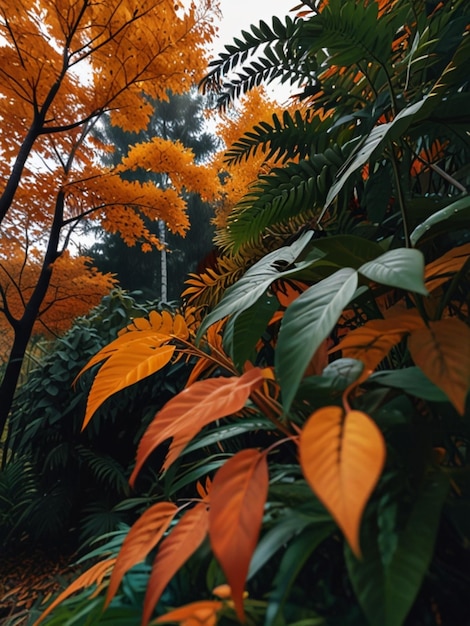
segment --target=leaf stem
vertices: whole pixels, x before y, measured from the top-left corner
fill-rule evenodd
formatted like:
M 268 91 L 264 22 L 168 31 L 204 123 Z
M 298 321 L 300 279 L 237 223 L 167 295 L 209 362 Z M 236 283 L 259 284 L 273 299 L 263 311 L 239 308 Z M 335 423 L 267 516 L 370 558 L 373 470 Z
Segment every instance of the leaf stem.
M 405 200 L 400 180 L 400 176 L 395 149 L 392 143 L 390 141 L 390 160 L 395 180 L 398 201 L 403 224 L 403 232 L 406 249 L 411 247 L 409 229 L 407 219 Z

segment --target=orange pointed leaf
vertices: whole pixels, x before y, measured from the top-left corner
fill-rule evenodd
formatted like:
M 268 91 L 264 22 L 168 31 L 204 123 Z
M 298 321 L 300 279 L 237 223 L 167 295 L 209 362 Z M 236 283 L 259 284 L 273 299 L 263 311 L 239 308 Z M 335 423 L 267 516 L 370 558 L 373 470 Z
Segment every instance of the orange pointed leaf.
M 174 504 L 166 502 L 159 502 L 148 509 L 143 514 L 132 526 L 122 545 L 114 568 L 112 574 L 106 596 L 105 607 L 108 606 L 118 589 L 121 581 L 125 573 L 135 565 L 143 560 L 147 555 L 157 544 L 169 526 L 178 509 Z
M 244 622 L 243 592 L 250 562 L 256 546 L 262 522 L 269 481 L 267 462 L 265 454 L 253 449 L 245 449 L 231 458 L 219 469 L 214 478 L 211 490 L 211 505 L 209 517 L 209 534 L 213 551 L 225 574 L 232 593 L 232 597 L 239 619 Z
M 82 427 L 84 429 L 97 409 L 112 395 L 125 388 L 130 386 L 156 372 L 169 363 L 175 350 L 175 345 L 162 345 L 159 334 L 142 334 L 138 340 L 121 345 L 117 351 L 112 354 L 99 370 L 93 382 L 88 398 L 86 412 Z
M 33 626 L 36 626 L 42 622 L 58 605 L 75 592 L 95 584 L 101 584 L 103 579 L 111 570 L 116 561 L 115 557 L 95 564 L 83 573 L 68 586 L 47 608 L 36 621 Z
M 465 263 L 470 255 L 470 242 L 452 249 L 434 261 L 426 265 L 425 270 L 425 277 L 426 287 L 430 292 L 450 279 L 452 275 L 459 271 Z
M 422 327 L 424 323 L 417 313 L 410 312 L 399 315 L 395 315 L 386 319 L 371 320 L 360 327 L 349 332 L 331 352 L 341 350 L 343 357 L 358 359 L 364 363 L 364 370 L 374 370 L 378 365 L 388 354 L 393 346 L 397 345 L 407 333 L 416 328 Z
M 264 378 L 263 371 L 259 368 L 254 368 L 239 377 L 216 378 L 198 381 L 171 399 L 155 417 L 142 437 L 138 448 L 136 464 L 130 480 L 132 485 L 136 476 L 146 459 L 155 448 L 169 438 L 173 438 L 163 466 L 164 471 L 170 466 L 191 439 L 206 425 L 216 420 L 240 411 L 244 406 L 251 392 L 262 384 Z
M 167 585 L 180 568 L 198 548 L 206 536 L 208 528 L 208 511 L 206 502 L 201 502 L 184 514 L 167 537 L 162 542 L 156 556 L 148 583 L 144 603 L 142 625 L 145 626 L 148 622 L 157 603 Z
M 458 412 L 463 416 L 465 409 L 466 398 L 470 387 L 470 328 L 463 322 L 456 318 L 450 318 L 428 323 L 430 326 L 414 332 L 409 336 L 408 347 L 414 362 L 432 382 L 444 391 Z
M 173 610 L 157 618 L 153 623 L 156 624 L 172 622 L 178 622 L 183 626 L 215 626 L 217 622 L 217 613 L 224 606 L 222 601 L 208 600 L 206 601 L 199 601 L 191 603 Z
M 385 444 L 380 430 L 367 414 L 354 410 L 344 414 L 340 407 L 328 406 L 313 413 L 302 430 L 299 443 L 300 461 L 304 475 L 311 488 L 329 511 L 343 532 L 351 548 L 356 555 L 360 556 L 359 534 L 362 515 L 371 494 L 381 474 L 386 454 Z

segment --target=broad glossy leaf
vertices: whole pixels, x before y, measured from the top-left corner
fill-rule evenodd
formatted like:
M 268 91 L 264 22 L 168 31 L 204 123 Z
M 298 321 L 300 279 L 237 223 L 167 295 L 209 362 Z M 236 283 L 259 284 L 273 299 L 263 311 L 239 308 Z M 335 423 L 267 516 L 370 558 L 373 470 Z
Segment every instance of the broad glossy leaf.
M 379 429 L 369 416 L 359 411 L 348 411 L 345 416 L 341 408 L 333 406 L 319 409 L 309 418 L 300 435 L 299 448 L 301 466 L 306 479 L 312 489 L 331 514 L 343 532 L 355 555 L 360 555 L 359 534 L 362 514 L 382 471 L 386 454 L 384 439 Z
M 371 625 L 384 626 L 402 626 L 407 615 L 418 593 L 432 558 L 443 503 L 448 492 L 448 481 L 443 474 L 435 474 L 428 482 L 415 499 L 411 513 L 403 530 L 395 530 L 398 534 L 395 550 L 385 559 L 380 547 L 381 539 L 380 532 L 394 532 L 389 528 L 379 531 L 377 525 L 369 524 L 365 527 L 362 540 L 363 558 L 359 561 L 346 546 L 345 551 L 346 562 L 351 581 L 358 599 Z
M 447 396 L 458 412 L 463 415 L 465 411 L 466 398 L 470 387 L 470 328 L 463 322 L 457 318 L 450 318 L 428 323 L 428 327 L 413 332 L 408 339 L 408 348 L 415 364 L 420 367 L 428 379 L 445 392 Z
M 148 554 L 158 543 L 165 533 L 178 510 L 175 504 L 167 502 L 160 502 L 147 509 L 137 521 L 132 526 L 123 543 L 114 566 L 107 592 L 105 606 L 108 606 L 118 589 L 124 574 L 135 565 L 143 560 Z
M 232 597 L 238 617 L 243 622 L 245 618 L 243 603 L 243 594 L 249 566 L 258 538 L 263 518 L 264 507 L 268 491 L 269 479 L 266 455 L 254 449 L 247 449 L 239 452 L 225 463 L 215 476 L 211 488 L 211 505 L 209 517 L 209 533 L 212 549 L 225 574 L 232 591 Z
M 448 206 L 436 212 L 414 229 L 410 236 L 410 243 L 414 246 L 421 240 L 426 240 L 430 238 L 456 229 L 456 222 L 466 228 L 470 222 L 470 195 L 468 195 L 452 203 Z
M 80 590 L 96 584 L 99 585 L 103 580 L 111 571 L 116 561 L 116 558 L 112 558 L 96 563 L 77 578 L 51 603 L 35 622 L 35 626 L 42 622 L 55 608 L 71 595 Z
M 275 356 L 275 367 L 282 391 L 282 399 L 284 410 L 288 411 L 292 403 L 301 380 L 310 361 L 323 340 L 327 338 L 337 322 L 344 308 L 351 300 L 356 290 L 358 279 L 356 271 L 350 268 L 344 268 L 321 282 L 311 287 L 295 300 L 287 309 L 281 324 Z
M 336 235 L 316 240 L 311 244 L 314 246 L 311 252 L 314 263 L 309 267 L 299 272 L 299 276 L 303 279 L 312 282 L 317 282 L 332 274 L 335 270 L 347 267 L 357 269 L 366 262 L 371 261 L 383 254 L 383 249 L 378 243 L 353 235 Z M 323 254 L 320 258 L 318 253 Z M 310 259 L 307 255 L 306 260 Z
M 373 374 L 369 377 L 368 382 L 374 383 L 399 389 L 418 398 L 436 402 L 442 402 L 446 401 L 447 397 L 443 391 L 430 381 L 418 367 L 409 367 L 400 370 L 380 371 Z
M 101 367 L 94 380 L 88 398 L 86 412 L 82 427 L 84 429 L 98 408 L 112 395 L 140 381 L 161 369 L 170 362 L 175 350 L 175 346 L 169 345 L 162 345 L 158 335 L 146 334 L 136 341 L 122 344 L 117 351 L 113 353 Z
M 422 294 L 423 295 L 429 295 L 424 282 L 424 256 L 420 251 L 415 249 L 400 248 L 388 251 L 373 261 L 367 262 L 360 267 L 358 271 L 369 279 L 378 283 Z
M 340 358 L 333 361 L 326 366 L 322 373 L 322 377 L 327 378 L 330 382 L 332 387 L 345 389 L 359 378 L 364 368 L 364 364 L 359 360 L 351 358 Z
M 160 616 L 151 623 L 156 624 L 161 624 L 178 622 L 183 626 L 189 626 L 197 624 L 201 626 L 215 626 L 217 623 L 217 613 L 223 606 L 223 602 L 214 600 L 206 600 L 204 601 L 197 601 L 175 609 L 165 614 Z
M 310 231 L 305 233 L 290 245 L 269 253 L 249 269 L 238 282 L 227 289 L 221 301 L 203 321 L 197 335 L 199 340 L 210 325 L 229 315 L 243 311 L 251 307 L 266 291 L 274 280 L 295 275 L 298 271 L 312 263 L 314 260 L 302 261 L 292 266 L 310 241 L 313 233 Z
M 204 426 L 216 420 L 238 412 L 243 408 L 251 392 L 262 384 L 264 377 L 262 370 L 258 368 L 253 368 L 241 376 L 226 378 L 222 377 L 198 381 L 171 399 L 155 417 L 148 427 L 138 446 L 136 465 L 132 473 L 130 481 L 132 485 L 136 476 L 146 459 L 155 448 L 169 438 L 173 439 L 164 462 L 163 469 L 167 469 L 174 461 L 185 447 Z
M 224 346 L 226 350 L 231 356 L 236 367 L 241 370 L 247 360 L 253 361 L 253 356 L 256 344 L 268 325 L 272 317 L 279 307 L 279 303 L 274 294 L 263 294 L 250 308 L 238 313 L 229 319 L 224 335 Z
M 325 204 L 326 209 L 342 189 L 351 175 L 358 170 L 370 159 L 379 154 L 386 144 L 395 138 L 399 136 L 417 119 L 437 104 L 437 97 L 434 105 L 428 97 L 425 98 L 406 107 L 400 111 L 392 122 L 377 125 L 370 131 L 369 135 L 363 138 L 354 149 L 352 153 L 337 174 L 337 179 L 329 192 Z
M 208 529 L 208 506 L 206 502 L 197 503 L 192 509 L 185 512 L 171 531 L 161 543 L 154 562 L 151 575 L 148 581 L 143 610 L 142 626 L 146 625 L 151 617 L 154 609 L 163 592 L 168 584 L 181 567 L 198 548 L 206 537 Z

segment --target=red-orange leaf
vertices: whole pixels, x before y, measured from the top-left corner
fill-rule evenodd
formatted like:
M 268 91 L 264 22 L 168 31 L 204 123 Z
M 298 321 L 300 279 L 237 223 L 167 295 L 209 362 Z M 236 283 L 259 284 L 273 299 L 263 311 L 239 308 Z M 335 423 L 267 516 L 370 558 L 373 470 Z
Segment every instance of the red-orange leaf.
M 123 543 L 117 558 L 116 564 L 113 570 L 106 596 L 105 607 L 108 606 L 117 591 L 124 574 L 135 565 L 143 560 L 147 555 L 157 544 L 169 526 L 178 509 L 173 503 L 164 502 L 160 502 L 147 509 L 143 514 L 133 525 Z
M 163 466 L 164 471 L 172 464 L 190 440 L 206 425 L 216 420 L 240 411 L 244 406 L 251 392 L 262 384 L 264 378 L 263 371 L 258 368 L 254 368 L 239 377 L 216 378 L 198 381 L 171 399 L 155 417 L 142 437 L 138 448 L 136 465 L 130 480 L 132 485 L 137 474 L 150 453 L 159 445 L 169 438 L 173 438 Z
M 381 432 L 368 415 L 359 411 L 349 411 L 345 416 L 341 407 L 329 406 L 314 412 L 305 425 L 300 435 L 299 448 L 301 466 L 305 477 L 310 486 L 332 515 L 343 532 L 351 548 L 356 555 L 360 556 L 359 533 L 362 514 L 382 471 L 386 454 L 385 444 Z
M 203 502 L 198 504 L 183 515 L 169 535 L 162 541 L 153 565 L 152 572 L 147 587 L 144 603 L 142 625 L 145 626 L 148 622 L 157 603 L 167 585 L 179 569 L 198 548 L 206 536 L 208 527 L 208 516 L 207 503 Z
M 101 584 L 103 579 L 111 570 L 116 561 L 115 557 L 95 564 L 87 570 L 76 579 L 52 602 L 36 621 L 33 626 L 36 626 L 42 622 L 58 605 L 75 592 L 95 584 Z
M 209 534 L 213 551 L 225 574 L 232 591 L 232 596 L 239 619 L 244 622 L 243 593 L 249 566 L 258 538 L 262 522 L 269 481 L 267 462 L 265 454 L 253 449 L 245 449 L 231 458 L 219 469 L 214 478 L 211 490 L 211 505 L 209 517 Z
M 444 391 L 453 405 L 460 414 L 464 415 L 466 398 L 470 387 L 470 328 L 463 322 L 456 318 L 450 318 L 428 323 L 429 327 L 413 332 L 408 341 L 408 348 L 415 363 L 433 383 Z
M 217 613 L 224 606 L 222 601 L 208 600 L 206 601 L 199 601 L 191 603 L 173 610 L 158 618 L 152 623 L 157 624 L 172 622 L 179 622 L 181 626 L 215 626 L 217 622 Z

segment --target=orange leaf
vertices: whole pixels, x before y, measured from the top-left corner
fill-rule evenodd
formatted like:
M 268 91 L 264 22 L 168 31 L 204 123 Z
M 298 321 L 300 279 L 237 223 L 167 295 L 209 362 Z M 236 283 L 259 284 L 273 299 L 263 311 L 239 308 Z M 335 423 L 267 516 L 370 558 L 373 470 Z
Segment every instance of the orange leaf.
M 141 440 L 138 448 L 136 465 L 132 473 L 130 481 L 133 485 L 136 476 L 146 459 L 155 448 L 169 438 L 173 438 L 162 469 L 167 470 L 187 444 L 203 427 L 216 420 L 240 411 L 244 406 L 251 392 L 262 384 L 264 376 L 261 368 L 254 368 L 239 377 L 216 378 L 198 381 L 171 399 L 155 417 L 148 427 Z
M 329 406 L 320 409 L 312 414 L 302 430 L 299 443 L 300 461 L 304 475 L 311 488 L 329 511 L 343 532 L 351 548 L 356 555 L 360 556 L 359 534 L 362 515 L 371 494 L 380 476 L 385 461 L 386 449 L 382 434 L 376 425 L 366 413 L 353 410 L 344 415 L 341 407 Z
M 392 347 L 399 343 L 404 336 L 413 329 L 422 327 L 424 323 L 418 315 L 409 312 L 384 319 L 372 320 L 348 333 L 330 352 L 341 350 L 344 357 L 361 360 L 365 365 L 364 370 L 374 370 L 377 366 L 388 354 Z
M 145 626 L 148 622 L 157 603 L 167 585 L 179 569 L 198 548 L 206 536 L 208 528 L 208 516 L 207 503 L 203 502 L 198 504 L 184 514 L 169 535 L 162 541 L 154 562 L 151 575 L 148 582 L 144 603 L 142 625 Z
M 117 558 L 116 564 L 113 570 L 106 596 L 105 607 L 108 606 L 117 591 L 124 574 L 135 565 L 143 560 L 147 555 L 157 544 L 169 526 L 178 509 L 174 504 L 166 502 L 160 502 L 147 509 L 143 514 L 132 526 L 123 543 Z
M 446 282 L 452 277 L 451 275 L 459 271 L 467 260 L 470 254 L 470 242 L 452 249 L 436 260 L 426 265 L 425 270 L 425 277 L 426 287 L 430 292 L 442 284 Z
M 140 333 L 139 339 L 122 345 L 112 354 L 99 370 L 93 382 L 88 398 L 86 412 L 82 427 L 84 429 L 97 409 L 112 395 L 160 370 L 170 362 L 176 347 L 172 345 L 161 345 L 161 336 L 153 333 L 148 334 Z
M 172 622 L 180 622 L 181 626 L 215 626 L 217 622 L 217 613 L 223 606 L 223 602 L 211 600 L 201 601 L 191 603 L 173 610 L 168 613 L 157 618 L 153 623 L 156 624 Z
M 470 384 L 470 328 L 463 322 L 456 318 L 450 318 L 428 323 L 429 327 L 414 332 L 409 336 L 408 347 L 414 362 L 432 382 L 444 391 L 458 412 L 463 415 L 465 411 L 465 403 Z
M 232 591 L 232 596 L 239 620 L 244 621 L 243 592 L 250 561 L 256 546 L 262 522 L 269 481 L 267 462 L 265 454 L 253 449 L 245 449 L 229 459 L 216 473 L 211 487 L 211 506 L 209 516 L 209 534 L 213 551 L 225 574 Z
M 58 605 L 75 592 L 95 584 L 100 584 L 105 576 L 110 572 L 116 560 L 115 557 L 95 564 L 87 570 L 71 583 L 47 608 L 34 623 L 34 626 L 36 626 L 42 622 L 46 616 L 50 614 Z

